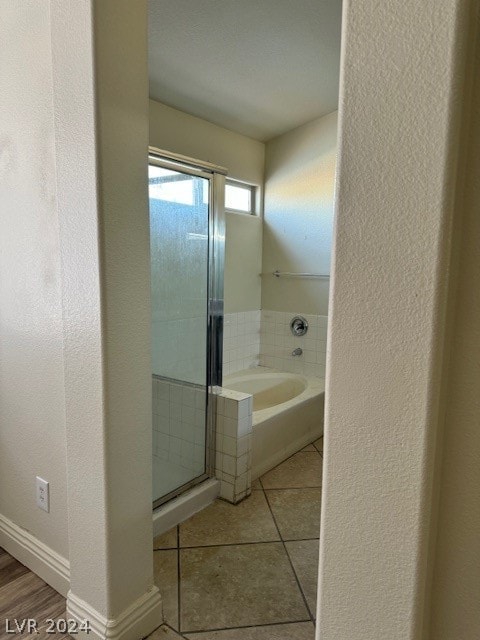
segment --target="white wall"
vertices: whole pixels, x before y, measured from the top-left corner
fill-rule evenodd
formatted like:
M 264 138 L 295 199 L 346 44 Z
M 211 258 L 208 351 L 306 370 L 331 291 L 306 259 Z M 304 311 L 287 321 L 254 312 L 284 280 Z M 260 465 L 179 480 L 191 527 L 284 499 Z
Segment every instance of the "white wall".
M 434 555 L 431 625 L 431 640 L 454 640 L 480 638 L 480 501 L 479 497 L 480 477 L 480 342 L 480 218 L 479 214 L 480 200 L 480 77 L 478 73 L 480 66 L 480 26 L 478 6 L 476 15 L 470 19 L 477 31 L 477 44 L 471 58 L 471 72 L 474 78 L 473 95 L 470 113 L 466 112 L 465 144 L 462 148 L 462 170 L 458 206 L 458 220 L 461 226 L 458 248 L 459 259 L 456 296 L 453 302 L 453 325 L 450 337 L 451 354 L 448 379 L 445 389 L 446 416 L 444 439 L 444 450 L 439 483 L 440 493 L 437 540 Z
M 230 177 L 255 185 L 261 185 L 263 181 L 264 161 L 264 144 L 246 136 L 236 133 L 150 99 L 150 144 L 156 147 L 188 156 L 222 166 L 228 169 Z
M 23 1 L 1 4 L 0 11 L 3 35 L 0 44 L 0 75 L 2 87 L 0 94 L 0 338 L 1 342 L 0 381 L 0 515 L 11 520 L 63 556 L 68 557 L 66 480 L 65 419 L 61 285 L 58 218 L 56 208 L 55 159 L 49 5 L 46 1 Z M 35 504 L 35 475 L 39 475 L 50 482 L 51 513 L 39 510 Z M 0 544 L 10 550 L 10 544 L 2 535 L 0 522 Z
M 330 269 L 333 228 L 335 165 L 337 144 L 337 113 L 333 112 L 274 139 L 266 143 L 264 222 L 263 253 L 263 273 L 270 274 L 273 270 L 330 274 Z M 287 279 L 264 275 L 262 281 L 262 308 L 274 311 L 302 312 L 310 314 L 327 315 L 328 305 L 329 280 Z
M 417 640 L 430 637 L 426 628 L 429 548 L 436 529 L 431 525 L 440 414 L 440 394 L 452 232 L 454 219 L 455 168 L 462 75 L 462 29 L 467 2 L 446 0 L 408 1 L 404 3 L 348 0 L 344 7 L 344 24 L 337 205 L 331 310 L 327 354 L 326 415 L 317 638 L 361 640 Z M 470 379 L 468 411 L 457 414 L 463 421 L 462 443 L 447 458 L 463 478 L 456 489 L 478 479 L 477 457 L 463 457 L 468 432 L 477 431 L 473 441 L 478 446 L 478 390 Z M 470 516 L 464 515 L 469 523 L 468 546 L 454 563 L 457 581 L 460 577 L 460 565 L 475 559 Z M 463 343 L 459 362 L 466 376 L 471 368 L 464 363 L 474 354 Z M 474 639 L 475 633 L 458 634 L 458 627 L 447 636 L 449 640 Z M 455 382 L 457 409 L 463 396 Z M 478 247 L 475 256 L 472 280 L 478 269 Z M 455 524 L 453 542 L 463 539 Z M 470 334 L 478 343 L 478 323 Z M 459 469 L 466 461 L 469 471 Z
M 262 232 L 263 226 L 261 217 L 226 212 L 225 269 L 224 275 L 225 279 L 224 287 L 225 291 L 225 313 L 230 313 L 259 310 L 261 306 L 261 279 L 260 275 L 262 268 Z
M 262 143 L 154 101 L 150 99 L 150 144 L 155 147 L 213 163 L 228 168 L 228 176 L 261 188 L 263 184 L 265 147 Z M 236 214 L 226 214 L 225 279 L 225 313 L 259 309 L 261 298 L 261 283 L 259 275 L 261 270 L 262 236 L 262 225 L 259 217 L 249 217 Z
M 93 638 L 105 638 L 107 633 L 128 640 L 146 636 L 161 621 L 161 605 L 158 589 L 153 585 L 152 532 L 152 440 L 151 327 L 148 198 L 146 164 L 148 140 L 147 1 L 107 0 L 92 3 L 73 0 L 51 0 L 54 95 L 54 109 L 50 116 L 55 121 L 57 192 L 59 210 L 65 352 L 65 379 L 68 487 L 68 518 L 71 585 L 67 600 L 67 615 L 92 620 Z

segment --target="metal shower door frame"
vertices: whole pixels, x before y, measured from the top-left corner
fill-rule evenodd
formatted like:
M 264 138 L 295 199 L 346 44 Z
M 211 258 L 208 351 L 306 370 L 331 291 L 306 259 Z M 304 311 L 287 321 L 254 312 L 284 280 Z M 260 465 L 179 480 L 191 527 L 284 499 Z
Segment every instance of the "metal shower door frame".
M 150 146 L 149 150 L 148 163 L 154 165 L 207 179 L 209 183 L 208 232 L 208 291 L 206 304 L 207 322 L 206 348 L 207 352 L 206 365 L 206 458 L 205 473 L 153 502 L 154 509 L 215 474 L 216 395 L 222 384 L 224 294 L 225 230 L 225 211 L 224 206 L 226 169 L 213 164 L 166 151 Z

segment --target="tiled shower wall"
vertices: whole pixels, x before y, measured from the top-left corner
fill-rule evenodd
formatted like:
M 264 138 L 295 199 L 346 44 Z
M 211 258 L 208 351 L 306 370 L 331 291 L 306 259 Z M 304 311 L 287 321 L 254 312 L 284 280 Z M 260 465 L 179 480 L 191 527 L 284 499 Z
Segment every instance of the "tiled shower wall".
M 200 475 L 204 472 L 205 458 L 205 412 L 206 396 L 205 387 L 163 379 L 155 376 L 153 380 L 153 455 L 160 460 L 169 462 L 190 472 L 192 476 Z
M 261 310 L 261 336 L 260 365 L 277 369 L 282 371 L 298 373 L 309 376 L 325 377 L 327 328 L 328 316 Z M 292 335 L 289 322 L 297 315 L 302 315 L 308 321 L 308 329 L 305 336 L 297 337 Z M 292 351 L 299 346 L 304 352 L 299 356 L 292 356 Z
M 327 316 L 308 314 L 263 310 L 226 314 L 224 320 L 224 351 L 223 366 L 224 376 L 260 365 L 284 371 L 319 377 L 325 377 L 327 322 Z M 307 333 L 304 337 L 293 337 L 290 328 L 290 321 L 296 315 L 301 315 L 307 319 L 309 325 Z M 302 356 L 292 356 L 292 351 L 299 346 L 303 351 Z

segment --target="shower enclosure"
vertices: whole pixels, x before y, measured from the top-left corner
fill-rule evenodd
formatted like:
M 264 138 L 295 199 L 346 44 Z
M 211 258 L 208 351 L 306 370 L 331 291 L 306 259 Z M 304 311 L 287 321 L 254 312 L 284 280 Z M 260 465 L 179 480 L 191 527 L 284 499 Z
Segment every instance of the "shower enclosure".
M 150 148 L 149 163 L 150 242 L 151 252 L 153 419 L 153 503 L 156 507 L 212 475 L 214 467 L 215 406 L 214 386 L 221 385 L 222 365 L 224 239 L 224 208 L 225 170 L 210 164 Z

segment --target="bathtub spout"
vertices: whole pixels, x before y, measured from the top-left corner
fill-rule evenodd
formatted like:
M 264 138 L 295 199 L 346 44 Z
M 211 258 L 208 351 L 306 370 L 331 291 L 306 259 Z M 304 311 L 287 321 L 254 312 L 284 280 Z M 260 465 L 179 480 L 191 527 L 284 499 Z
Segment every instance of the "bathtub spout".
M 293 350 L 291 355 L 294 356 L 298 356 L 302 355 L 303 351 L 300 347 L 298 347 Z

